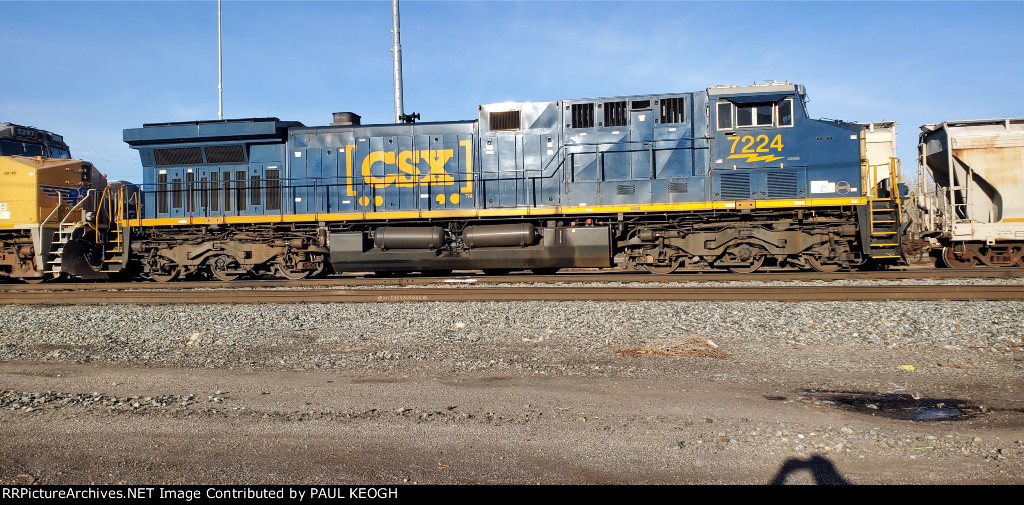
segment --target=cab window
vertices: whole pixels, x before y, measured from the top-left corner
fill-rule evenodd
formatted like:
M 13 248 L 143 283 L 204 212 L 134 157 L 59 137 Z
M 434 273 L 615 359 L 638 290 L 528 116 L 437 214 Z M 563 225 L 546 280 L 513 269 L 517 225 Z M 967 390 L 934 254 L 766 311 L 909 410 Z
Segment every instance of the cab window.
M 717 104 L 717 122 L 719 130 L 733 129 L 733 105 L 729 102 L 722 101 Z
M 785 99 L 778 103 L 778 126 L 793 126 L 793 99 Z
M 747 105 L 746 104 L 737 106 L 737 127 L 764 126 L 772 126 L 773 122 L 773 110 L 774 106 L 771 104 L 765 104 Z
M 736 128 L 767 127 L 777 126 L 782 127 L 794 125 L 793 98 L 787 98 L 777 102 L 765 103 L 751 103 L 735 104 L 726 100 L 719 101 L 716 109 L 718 130 L 730 130 Z
M 14 155 L 30 157 L 40 156 L 44 156 L 43 146 L 21 142 L 4 140 L 0 142 L 0 152 L 4 155 Z

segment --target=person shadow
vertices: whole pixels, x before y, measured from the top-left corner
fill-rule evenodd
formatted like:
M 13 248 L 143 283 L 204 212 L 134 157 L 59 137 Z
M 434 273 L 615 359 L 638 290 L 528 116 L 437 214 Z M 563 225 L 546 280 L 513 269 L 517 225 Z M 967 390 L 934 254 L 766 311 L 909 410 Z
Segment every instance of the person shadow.
M 816 485 L 850 485 L 851 483 L 841 476 L 831 461 L 819 455 L 815 455 L 805 460 L 794 458 L 790 458 L 786 460 L 769 484 L 772 485 L 784 485 L 789 475 L 795 472 L 806 469 L 810 471 L 814 480 Z

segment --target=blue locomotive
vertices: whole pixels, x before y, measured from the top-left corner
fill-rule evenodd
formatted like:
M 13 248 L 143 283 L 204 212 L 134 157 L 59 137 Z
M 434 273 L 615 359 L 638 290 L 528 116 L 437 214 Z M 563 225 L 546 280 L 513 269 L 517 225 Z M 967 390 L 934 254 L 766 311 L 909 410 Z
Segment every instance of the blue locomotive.
M 313 127 L 272 118 L 149 124 L 124 131 L 124 141 L 140 152 L 144 173 L 140 197 L 127 207 L 119 247 L 124 265 L 133 264 L 150 279 L 169 280 L 191 273 L 227 279 L 258 272 L 299 279 L 326 271 L 439 272 L 462 270 L 551 272 L 570 267 L 645 269 L 655 272 L 717 268 L 749 273 L 765 266 L 832 270 L 899 263 L 900 195 L 894 190 L 898 169 L 888 159 L 882 172 L 867 159 L 864 125 L 808 117 L 804 86 L 775 82 L 745 86 L 716 86 L 698 92 L 482 105 L 473 121 L 363 125 L 355 113 L 336 113 L 331 125 Z

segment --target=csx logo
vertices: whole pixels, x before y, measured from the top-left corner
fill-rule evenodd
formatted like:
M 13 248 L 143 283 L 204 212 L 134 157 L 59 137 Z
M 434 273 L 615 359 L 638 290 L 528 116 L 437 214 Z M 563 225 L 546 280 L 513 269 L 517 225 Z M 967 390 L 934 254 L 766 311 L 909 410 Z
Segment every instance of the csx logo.
M 417 150 L 396 152 L 388 151 L 372 151 L 361 163 L 361 173 L 365 182 L 377 188 L 387 187 L 393 184 L 399 187 L 411 187 L 418 184 L 449 185 L 454 185 L 454 178 L 445 172 L 445 165 L 454 155 L 454 149 L 421 151 Z M 381 177 L 371 175 L 374 165 L 383 162 L 385 175 Z M 397 165 L 398 173 L 387 174 L 389 166 Z M 421 172 L 420 167 L 421 163 L 425 163 L 428 168 L 426 173 Z
M 79 189 L 46 185 L 39 185 L 40 190 L 48 197 L 53 198 L 59 198 L 65 203 L 72 206 L 76 204 L 80 198 L 81 193 Z
M 464 151 L 463 163 L 465 168 L 465 173 L 454 176 L 445 169 L 452 159 L 457 172 L 459 163 L 454 149 L 407 150 L 401 151 L 372 151 L 360 161 L 356 157 L 356 145 L 346 145 L 346 173 L 347 195 L 357 196 L 359 184 L 354 183 L 353 175 L 358 172 L 362 179 L 363 185 L 376 189 L 382 189 L 390 186 L 403 187 L 413 187 L 418 185 L 449 186 L 460 184 L 458 191 L 464 193 L 472 193 L 472 140 L 460 140 L 459 145 Z

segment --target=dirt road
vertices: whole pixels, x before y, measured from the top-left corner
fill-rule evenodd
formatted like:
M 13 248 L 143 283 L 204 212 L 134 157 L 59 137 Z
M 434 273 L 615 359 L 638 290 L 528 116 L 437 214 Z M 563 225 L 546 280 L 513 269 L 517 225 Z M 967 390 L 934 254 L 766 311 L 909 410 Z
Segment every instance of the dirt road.
M 322 483 L 369 484 L 538 483 L 548 484 L 747 483 L 1024 483 L 1024 414 L 1020 353 L 951 352 L 926 364 L 912 351 L 807 346 L 762 355 L 725 348 L 719 358 L 622 352 L 609 356 L 610 361 L 642 360 L 644 369 L 658 371 L 644 377 L 504 375 L 487 371 L 459 374 L 371 375 L 341 371 L 239 371 L 78 363 L 6 362 L 0 366 L 0 482 L 11 484 L 123 483 L 202 484 Z M 922 406 L 931 399 L 960 402 L 962 419 L 930 422 L 884 418 L 887 399 L 916 397 Z M 863 401 L 862 411 L 843 410 L 826 397 L 804 391 L 865 391 L 884 395 Z M 913 371 L 900 363 L 919 362 Z

